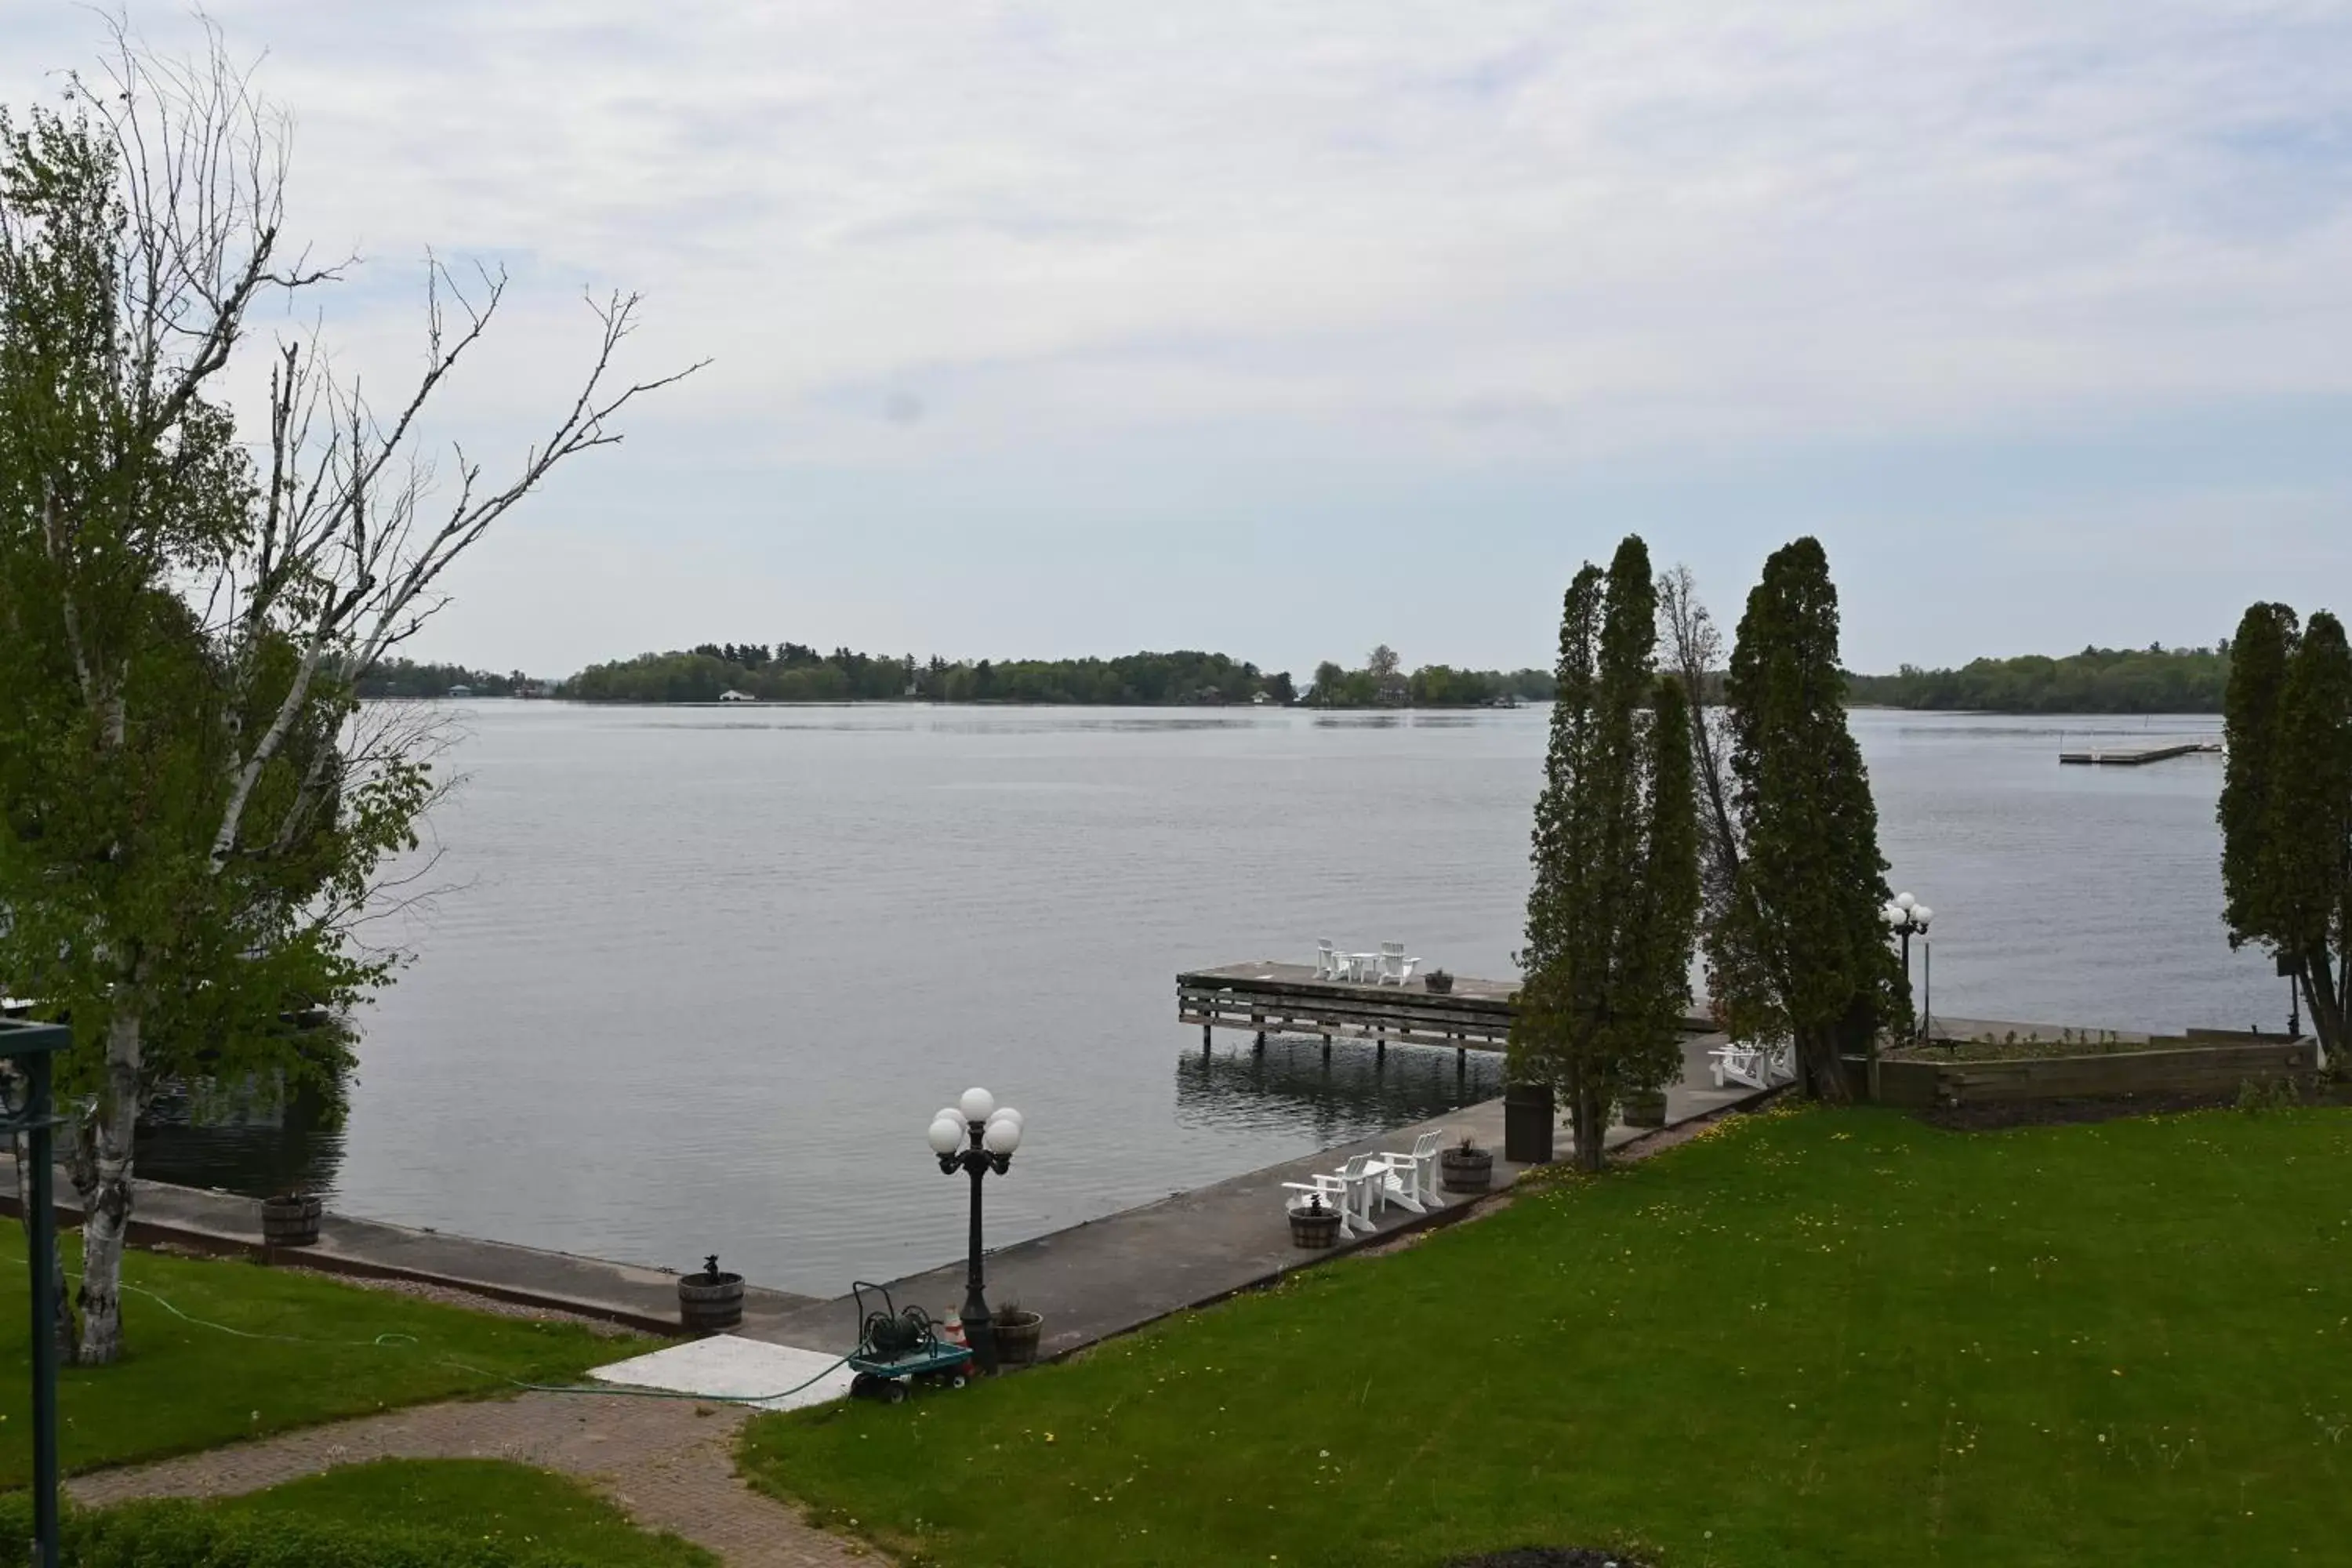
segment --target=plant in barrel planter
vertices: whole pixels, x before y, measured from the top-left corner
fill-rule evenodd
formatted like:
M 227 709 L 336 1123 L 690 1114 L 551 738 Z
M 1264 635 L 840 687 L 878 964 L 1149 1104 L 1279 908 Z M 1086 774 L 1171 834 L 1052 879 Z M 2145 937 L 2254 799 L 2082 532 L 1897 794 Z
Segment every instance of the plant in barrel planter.
M 317 1195 L 297 1191 L 271 1196 L 263 1203 L 264 1241 L 270 1247 L 301 1247 L 317 1244 L 323 1204 Z
M 1666 1097 L 1664 1089 L 1648 1090 L 1626 1090 L 1620 1099 L 1622 1121 L 1629 1128 L 1657 1129 L 1664 1126 L 1666 1115 Z
M 1465 1132 L 1458 1145 L 1443 1152 L 1440 1162 L 1441 1187 L 1451 1192 L 1484 1192 L 1491 1187 L 1493 1159 L 1492 1151 L 1477 1147 L 1473 1136 Z
M 1332 1247 L 1339 1236 L 1340 1212 L 1326 1204 L 1320 1192 L 1308 1194 L 1307 1201 L 1289 1209 L 1289 1219 L 1294 1245 L 1301 1248 L 1317 1249 Z
M 1010 1366 L 1024 1366 L 1034 1363 L 1041 1336 L 1042 1316 L 1025 1309 L 1016 1298 L 1001 1303 L 992 1316 L 999 1364 Z
M 677 1282 L 680 1324 L 688 1332 L 713 1332 L 739 1326 L 742 1317 L 743 1277 L 738 1273 L 720 1271 L 716 1254 L 708 1256 L 703 1271 L 680 1277 Z
M 1442 969 L 1433 969 L 1424 977 L 1424 985 L 1430 993 L 1441 994 L 1450 994 L 1454 976 Z

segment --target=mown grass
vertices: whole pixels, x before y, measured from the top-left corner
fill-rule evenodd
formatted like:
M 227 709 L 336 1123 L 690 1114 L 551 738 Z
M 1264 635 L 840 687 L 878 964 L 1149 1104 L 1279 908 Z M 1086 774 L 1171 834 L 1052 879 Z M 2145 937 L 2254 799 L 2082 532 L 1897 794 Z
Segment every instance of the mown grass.
M 676 1536 L 640 1530 L 626 1515 L 577 1481 L 521 1464 L 488 1460 L 383 1460 L 348 1467 L 211 1506 L 226 1512 L 343 1524 L 361 1529 L 394 1528 L 449 1533 L 469 1543 L 485 1542 L 524 1555 L 536 1553 L 592 1568 L 716 1568 L 717 1558 Z
M 133 1251 L 125 1259 L 126 1357 L 110 1368 L 66 1367 L 60 1376 L 60 1453 L 67 1470 L 77 1471 L 181 1453 L 303 1426 L 438 1399 L 504 1391 L 509 1382 L 569 1382 L 586 1369 L 654 1348 L 651 1340 L 596 1336 L 579 1325 L 495 1316 L 242 1262 L 185 1259 Z M 23 1487 L 29 1478 L 29 1300 L 22 1232 L 12 1221 L 0 1230 L 0 1365 L 16 1369 L 0 1401 L 0 1487 Z M 68 1237 L 67 1268 L 79 1268 L 75 1237 Z
M 757 1483 L 928 1563 L 1049 1568 L 1265 1563 L 1427 1568 L 1457 1553 L 1530 1543 L 1614 1544 L 1667 1564 L 2208 1564 L 2340 1561 L 2352 1529 L 2352 1116 L 2342 1111 L 2210 1112 L 1990 1134 L 1944 1132 L 1894 1113 L 1863 1110 L 1750 1117 L 1630 1169 L 1519 1197 L 1507 1211 L 1386 1258 L 1335 1261 L 1283 1287 L 1108 1343 L 1084 1360 L 893 1409 L 858 1403 L 758 1419 L 746 1433 L 744 1462 Z

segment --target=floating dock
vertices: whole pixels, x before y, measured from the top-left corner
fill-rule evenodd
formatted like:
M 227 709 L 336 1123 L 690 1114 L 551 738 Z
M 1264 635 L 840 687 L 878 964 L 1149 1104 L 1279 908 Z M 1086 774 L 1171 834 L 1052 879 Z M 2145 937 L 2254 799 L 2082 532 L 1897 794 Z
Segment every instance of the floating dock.
M 1311 965 L 1264 961 L 1182 973 L 1177 976 L 1179 1022 L 1201 1026 L 1205 1049 L 1218 1028 L 1250 1032 L 1261 1047 L 1268 1032 L 1322 1037 L 1327 1055 L 1333 1038 L 1351 1038 L 1467 1050 L 1503 1051 L 1507 1044 L 1519 982 L 1456 977 L 1446 993 L 1431 992 L 1418 974 L 1404 985 L 1323 979 Z M 1685 1019 L 1685 1029 L 1706 1033 L 1716 1026 L 1703 1017 Z
M 2061 751 L 2059 760 L 2062 764 L 2137 766 L 2191 754 L 2221 752 L 2223 747 L 2218 739 L 2203 738 L 2159 743 L 2124 744 Z

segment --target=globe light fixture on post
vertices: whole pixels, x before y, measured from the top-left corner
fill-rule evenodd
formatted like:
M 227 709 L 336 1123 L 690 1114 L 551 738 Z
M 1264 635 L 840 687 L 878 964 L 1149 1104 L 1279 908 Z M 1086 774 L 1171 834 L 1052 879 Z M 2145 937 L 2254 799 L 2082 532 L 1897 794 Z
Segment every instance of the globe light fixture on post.
M 1911 986 L 1910 948 L 1912 936 L 1916 933 L 1925 940 L 1932 917 L 1932 910 L 1906 890 L 1884 909 L 1883 915 L 1890 930 L 1900 938 L 1906 992 Z M 1923 1040 L 1927 1037 L 1928 1010 L 1923 1005 L 1916 1033 Z
M 983 1291 L 982 1243 L 982 1183 L 988 1173 L 1004 1174 L 1022 1140 L 1024 1118 L 1016 1109 L 998 1106 L 990 1091 L 977 1087 L 966 1090 L 956 1107 L 944 1108 L 935 1116 L 929 1131 L 929 1142 L 944 1173 L 966 1173 L 971 1179 L 966 1298 L 961 1313 L 977 1368 L 990 1373 L 997 1369 L 993 1326 Z

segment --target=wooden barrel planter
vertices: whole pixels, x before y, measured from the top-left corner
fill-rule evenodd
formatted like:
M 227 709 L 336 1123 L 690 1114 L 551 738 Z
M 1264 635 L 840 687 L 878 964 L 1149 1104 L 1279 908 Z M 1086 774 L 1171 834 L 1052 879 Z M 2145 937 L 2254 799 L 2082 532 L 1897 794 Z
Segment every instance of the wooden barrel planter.
M 1026 1366 L 1034 1363 L 1041 1337 L 1042 1317 L 1036 1312 L 1025 1310 L 1017 1306 L 994 1315 L 992 1322 L 998 1362 L 1003 1366 Z
M 1664 1128 L 1666 1118 L 1666 1097 L 1663 1090 L 1646 1093 L 1630 1091 L 1622 1100 L 1622 1119 L 1628 1127 L 1645 1129 Z
M 1307 1249 L 1326 1249 L 1334 1247 L 1339 1237 L 1341 1215 L 1337 1208 L 1323 1205 L 1310 1205 L 1288 1212 L 1294 1246 Z
M 1494 1153 L 1489 1150 L 1465 1145 L 1444 1150 L 1440 1159 L 1440 1184 L 1443 1190 L 1460 1193 L 1484 1192 L 1491 1188 Z
M 744 1285 L 741 1275 L 719 1269 L 717 1255 L 709 1255 L 703 1271 L 680 1277 L 677 1282 L 680 1324 L 688 1332 L 713 1332 L 733 1328 L 741 1322 Z
M 263 1226 L 265 1246 L 275 1247 L 302 1247 L 317 1244 L 322 1208 L 321 1200 L 314 1195 L 298 1193 L 275 1195 L 263 1201 Z

